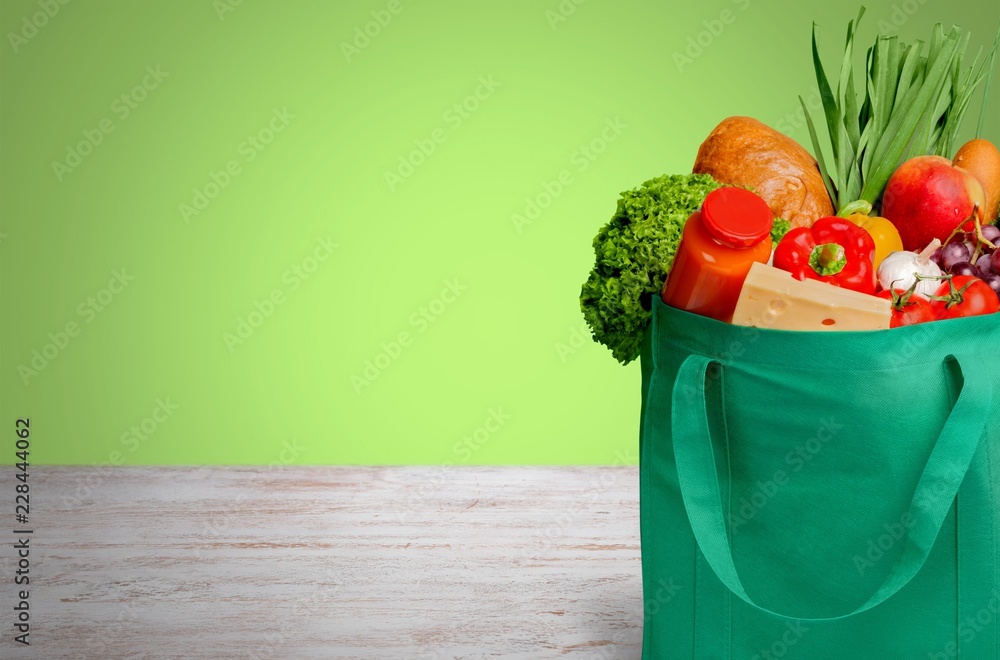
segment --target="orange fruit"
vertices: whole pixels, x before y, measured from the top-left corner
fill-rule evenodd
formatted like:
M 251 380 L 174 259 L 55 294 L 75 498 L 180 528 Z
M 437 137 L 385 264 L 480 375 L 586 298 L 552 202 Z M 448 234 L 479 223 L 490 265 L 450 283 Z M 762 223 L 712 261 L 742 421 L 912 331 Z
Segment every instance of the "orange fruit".
M 985 139 L 977 138 L 966 143 L 958 150 L 952 164 L 967 171 L 980 181 L 986 194 L 986 206 L 983 210 L 982 222 L 989 223 L 995 221 L 1000 213 L 1000 152 L 994 144 Z

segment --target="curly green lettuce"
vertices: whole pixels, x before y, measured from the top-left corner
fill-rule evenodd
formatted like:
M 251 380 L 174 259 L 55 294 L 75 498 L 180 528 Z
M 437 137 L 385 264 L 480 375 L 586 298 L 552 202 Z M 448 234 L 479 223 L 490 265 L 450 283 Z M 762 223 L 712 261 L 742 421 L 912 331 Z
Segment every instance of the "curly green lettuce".
M 790 221 L 780 218 L 774 218 L 771 234 L 772 242 L 775 246 L 784 236 L 791 229 L 791 225 Z
M 699 208 L 707 195 L 723 185 L 707 174 L 666 175 L 647 181 L 641 186 L 621 194 L 615 215 L 598 233 L 593 242 L 596 258 L 594 267 L 582 289 L 580 298 L 581 308 L 596 341 L 607 346 L 620 363 L 627 364 L 639 356 L 643 335 L 651 321 L 652 296 L 660 293 L 672 262 L 687 218 Z

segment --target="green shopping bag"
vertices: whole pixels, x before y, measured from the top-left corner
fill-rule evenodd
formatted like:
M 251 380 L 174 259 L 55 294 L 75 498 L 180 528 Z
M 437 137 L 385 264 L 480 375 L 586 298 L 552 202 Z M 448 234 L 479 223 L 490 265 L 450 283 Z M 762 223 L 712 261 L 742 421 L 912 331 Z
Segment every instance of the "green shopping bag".
M 653 321 L 642 354 L 642 422 L 640 434 L 640 508 L 645 617 L 643 658 L 863 660 L 1000 658 L 1000 564 L 998 560 L 1000 478 L 1000 315 L 958 319 L 874 332 L 794 332 L 733 326 L 666 306 L 654 296 Z

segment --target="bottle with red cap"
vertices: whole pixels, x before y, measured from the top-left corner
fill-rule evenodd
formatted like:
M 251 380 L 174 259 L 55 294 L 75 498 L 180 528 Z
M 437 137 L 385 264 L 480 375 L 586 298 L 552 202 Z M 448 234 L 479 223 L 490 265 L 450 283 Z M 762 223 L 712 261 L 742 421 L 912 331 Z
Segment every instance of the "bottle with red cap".
M 771 256 L 772 242 L 770 234 L 773 223 L 771 210 L 763 199 L 748 190 L 734 187 L 724 187 L 711 192 L 697 211 L 686 222 L 673 264 L 661 295 L 663 302 L 671 306 L 726 322 L 730 322 L 745 279 L 754 262 L 766 263 Z

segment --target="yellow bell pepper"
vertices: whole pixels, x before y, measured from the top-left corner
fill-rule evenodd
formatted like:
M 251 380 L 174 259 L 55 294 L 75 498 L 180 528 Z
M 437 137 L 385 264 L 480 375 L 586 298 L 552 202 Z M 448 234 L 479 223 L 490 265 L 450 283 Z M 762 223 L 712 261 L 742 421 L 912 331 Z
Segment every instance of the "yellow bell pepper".
M 900 234 L 891 221 L 883 217 L 867 215 L 871 212 L 871 205 L 863 199 L 846 206 L 838 215 L 865 229 L 872 237 L 876 246 L 876 252 L 873 264 L 876 271 L 883 259 L 893 252 L 902 251 L 903 247 Z

